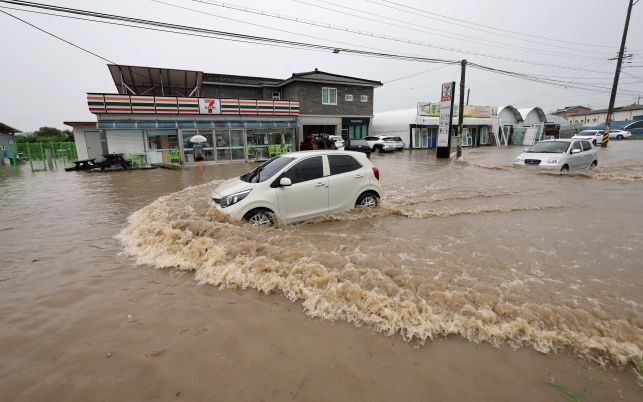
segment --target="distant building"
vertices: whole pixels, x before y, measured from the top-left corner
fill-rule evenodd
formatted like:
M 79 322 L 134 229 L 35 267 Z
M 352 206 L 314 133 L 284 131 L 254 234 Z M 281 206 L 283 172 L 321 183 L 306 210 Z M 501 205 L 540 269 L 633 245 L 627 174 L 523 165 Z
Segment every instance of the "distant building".
M 561 117 L 567 119 L 568 116 L 573 114 L 592 111 L 590 110 L 592 109 L 584 106 L 565 106 L 565 107 L 557 110 L 551 113 L 553 115 Z
M 368 135 L 372 121 L 374 88 L 381 86 L 382 82 L 329 73 L 317 70 L 294 74 L 284 79 L 209 73 L 197 71 L 144 67 L 107 65 L 117 90 L 117 94 L 87 93 L 89 109 L 98 118 L 95 125 L 85 122 L 67 122 L 73 127 L 80 159 L 99 158 L 105 153 L 144 154 L 148 164 L 161 163 L 192 162 L 192 144 L 189 139 L 198 134 L 204 136 L 207 141 L 203 144 L 206 161 L 225 161 L 265 159 L 285 149 L 296 150 L 305 136 L 318 134 L 343 135 L 349 138 L 362 138 Z
M 573 124 L 580 124 L 593 125 L 606 122 L 608 109 L 601 109 L 599 110 L 591 110 L 568 115 L 567 119 Z M 612 116 L 612 120 L 633 120 L 635 116 L 643 115 L 643 106 L 634 104 L 629 106 L 615 107 Z
M 0 146 L 6 149 L 6 145 L 15 143 L 15 133 L 21 133 L 21 131 L 11 127 L 5 124 L 0 122 Z

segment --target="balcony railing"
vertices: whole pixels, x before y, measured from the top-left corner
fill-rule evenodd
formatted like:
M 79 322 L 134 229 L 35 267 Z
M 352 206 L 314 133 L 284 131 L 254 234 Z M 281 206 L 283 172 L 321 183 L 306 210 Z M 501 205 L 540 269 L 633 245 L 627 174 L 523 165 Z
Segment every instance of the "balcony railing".
M 261 115 L 284 116 L 299 116 L 299 102 L 289 101 L 230 99 L 152 96 L 118 95 L 89 93 L 87 99 L 90 112 L 97 114 L 173 114 L 196 115 Z

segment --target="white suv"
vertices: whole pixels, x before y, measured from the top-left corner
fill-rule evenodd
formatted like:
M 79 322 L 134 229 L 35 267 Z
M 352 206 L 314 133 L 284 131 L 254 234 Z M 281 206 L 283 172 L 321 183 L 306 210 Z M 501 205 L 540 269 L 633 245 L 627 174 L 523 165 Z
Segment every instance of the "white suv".
M 400 137 L 381 135 L 375 136 L 369 136 L 364 138 L 372 148 L 374 152 L 390 151 L 397 150 L 403 150 L 404 144 Z
M 272 158 L 247 174 L 228 180 L 217 187 L 211 194 L 210 203 L 220 211 L 238 220 L 244 220 L 253 225 L 270 225 L 277 222 L 290 223 L 301 221 L 330 213 L 345 211 L 357 205 L 372 207 L 378 206 L 381 192 L 379 181 L 379 169 L 372 164 L 365 154 L 359 152 L 319 150 L 288 153 Z

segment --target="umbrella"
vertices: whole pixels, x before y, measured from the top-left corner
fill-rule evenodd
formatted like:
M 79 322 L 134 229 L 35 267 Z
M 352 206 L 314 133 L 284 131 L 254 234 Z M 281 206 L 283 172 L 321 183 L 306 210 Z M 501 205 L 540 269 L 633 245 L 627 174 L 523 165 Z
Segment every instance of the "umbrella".
M 193 135 L 189 140 L 189 142 L 195 143 L 199 143 L 206 142 L 207 140 L 207 138 L 202 135 Z

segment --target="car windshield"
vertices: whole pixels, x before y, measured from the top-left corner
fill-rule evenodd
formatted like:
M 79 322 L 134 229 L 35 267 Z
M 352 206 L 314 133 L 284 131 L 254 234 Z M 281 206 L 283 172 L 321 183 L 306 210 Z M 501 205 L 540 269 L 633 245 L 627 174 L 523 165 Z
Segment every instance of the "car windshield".
M 278 156 L 268 160 L 250 172 L 244 175 L 240 176 L 240 180 L 251 183 L 258 183 L 263 182 L 271 178 L 285 166 L 296 158 L 282 156 Z
M 351 146 L 369 146 L 367 142 L 364 140 L 351 140 L 350 143 Z
M 536 144 L 526 151 L 529 153 L 562 153 L 566 152 L 571 142 L 561 141 L 544 141 Z

